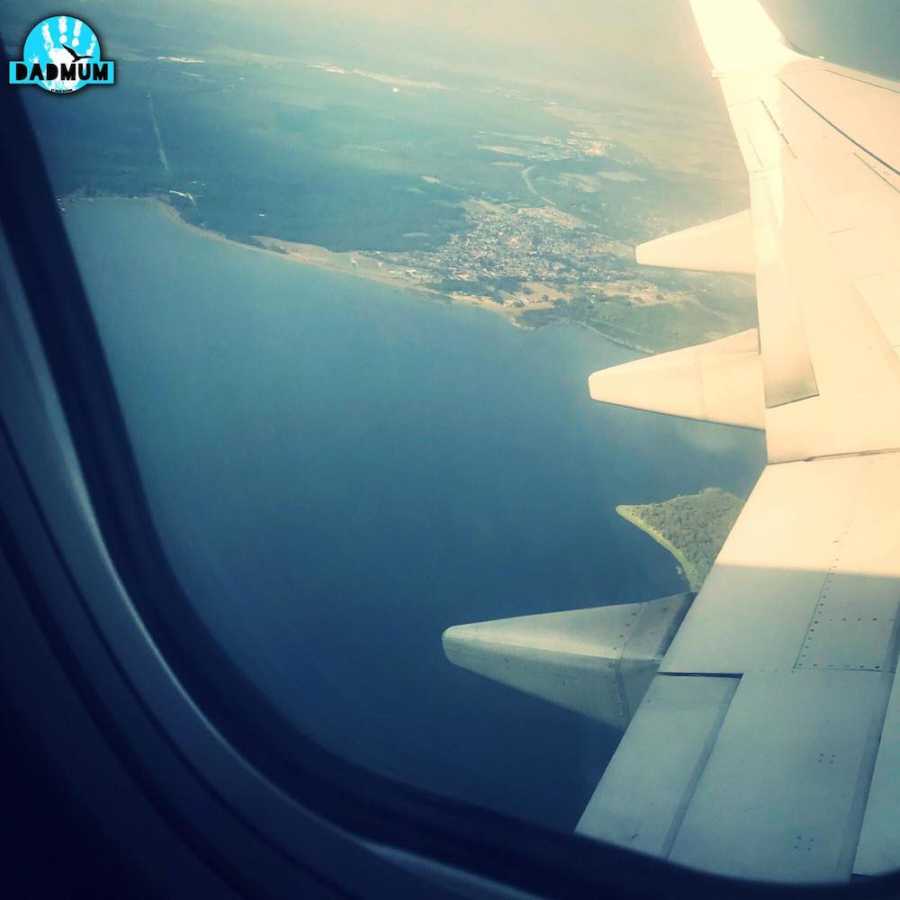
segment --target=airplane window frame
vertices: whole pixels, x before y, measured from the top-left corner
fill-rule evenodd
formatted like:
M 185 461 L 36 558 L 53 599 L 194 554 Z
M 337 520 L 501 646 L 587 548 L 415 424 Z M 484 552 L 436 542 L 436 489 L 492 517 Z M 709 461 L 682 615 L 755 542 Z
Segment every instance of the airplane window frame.
M 273 785 L 273 793 L 258 805 L 283 818 L 290 804 L 331 825 L 344 840 L 342 851 L 370 842 L 469 872 L 540 895 L 596 896 L 599 891 L 632 896 L 680 895 L 775 896 L 879 896 L 900 891 L 900 873 L 853 884 L 808 888 L 755 884 L 695 872 L 579 836 L 560 833 L 397 782 L 343 760 L 289 724 L 234 665 L 194 613 L 165 554 L 149 510 L 105 355 L 64 229 L 38 145 L 19 93 L 8 89 L 0 94 L 0 112 L 11 139 L 0 144 L 0 219 L 92 505 L 105 548 L 139 620 L 186 695 L 185 715 L 194 713 L 223 738 L 235 756 Z M 42 521 L 44 548 L 25 544 L 0 506 L 0 544 L 12 561 L 57 646 L 65 649 L 71 641 L 56 613 L 58 598 L 47 598 L 34 575 L 37 565 L 65 567 L 49 521 Z M 86 695 L 110 689 L 98 685 L 99 670 L 69 645 L 71 671 L 77 672 Z M 120 670 L 118 691 L 140 716 L 154 718 L 145 703 L 146 688 Z M 110 739 L 126 754 L 135 752 L 130 736 L 116 722 L 106 721 Z M 212 773 L 188 773 L 226 801 L 230 784 L 216 783 Z M 84 628 L 95 628 L 92 653 L 108 653 L 101 625 L 84 614 Z M 7 425 L 0 420 L 0 447 L 6 455 L 11 445 Z M 85 590 L 68 570 L 70 601 Z M 309 866 L 308 851 L 298 847 L 292 863 Z M 254 823 L 247 823 L 264 844 L 267 840 Z M 24 475 L 22 459 L 7 462 Z M 33 494 L 21 503 L 41 507 Z M 271 806 L 280 793 L 283 808 Z M 177 798 L 160 800 L 177 806 Z M 147 760 L 134 761 L 139 771 Z

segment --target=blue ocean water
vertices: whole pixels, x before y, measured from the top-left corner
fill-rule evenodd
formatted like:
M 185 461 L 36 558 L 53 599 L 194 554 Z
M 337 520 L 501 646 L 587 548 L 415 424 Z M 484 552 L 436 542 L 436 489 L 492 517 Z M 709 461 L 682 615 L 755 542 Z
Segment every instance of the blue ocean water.
M 196 609 L 243 670 L 310 734 L 354 759 L 435 790 L 571 829 L 615 746 L 616 734 L 594 723 L 456 669 L 443 658 L 439 636 L 452 623 L 651 598 L 685 589 L 671 556 L 614 514 L 615 504 L 653 501 L 715 485 L 746 495 L 764 463 L 762 441 L 756 434 L 597 405 L 587 397 L 587 374 L 637 355 L 586 330 L 566 326 L 523 331 L 490 312 L 449 305 L 349 276 L 337 275 L 203 236 L 172 220 L 151 202 L 106 199 L 72 204 L 65 215 L 101 330 L 160 532 Z

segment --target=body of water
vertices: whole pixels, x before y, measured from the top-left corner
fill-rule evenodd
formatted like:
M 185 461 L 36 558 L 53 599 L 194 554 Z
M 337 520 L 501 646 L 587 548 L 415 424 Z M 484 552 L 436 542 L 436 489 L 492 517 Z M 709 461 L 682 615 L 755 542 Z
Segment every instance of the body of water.
M 586 384 L 589 373 L 636 355 L 590 332 L 566 326 L 524 332 L 486 311 L 449 305 L 205 237 L 168 217 L 154 203 L 110 199 L 73 204 L 65 216 L 93 303 L 160 531 L 195 607 L 243 670 L 288 714 L 327 745 L 369 765 L 445 793 L 572 829 L 613 748 L 617 735 L 596 724 L 453 667 L 442 657 L 442 629 L 470 621 L 657 597 L 685 589 L 671 556 L 614 514 L 615 505 L 660 500 L 715 484 L 746 496 L 763 465 L 763 438 L 751 433 L 603 406 L 589 401 Z

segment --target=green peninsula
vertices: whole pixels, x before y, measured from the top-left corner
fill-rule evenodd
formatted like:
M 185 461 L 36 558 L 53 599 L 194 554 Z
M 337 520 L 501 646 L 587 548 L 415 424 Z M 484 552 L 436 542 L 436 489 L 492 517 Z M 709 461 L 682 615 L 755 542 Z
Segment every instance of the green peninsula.
M 645 532 L 674 556 L 692 590 L 699 590 L 735 521 L 744 503 L 735 495 L 711 486 L 695 494 L 678 496 L 663 502 L 639 505 L 618 505 L 615 510 L 619 515 Z

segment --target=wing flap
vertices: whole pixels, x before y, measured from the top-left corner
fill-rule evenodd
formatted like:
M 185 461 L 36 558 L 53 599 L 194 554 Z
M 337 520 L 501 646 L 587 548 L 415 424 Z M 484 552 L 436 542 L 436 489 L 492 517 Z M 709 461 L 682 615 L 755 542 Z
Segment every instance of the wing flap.
M 679 826 L 716 738 L 738 683 L 736 678 L 714 677 L 682 678 L 656 676 L 577 826 L 577 833 L 664 858 L 670 853 Z
M 736 877 L 786 882 L 831 882 L 850 878 L 889 685 L 882 673 L 844 671 L 760 672 L 742 677 L 668 855 L 672 861 Z
M 850 878 L 889 688 L 889 678 L 881 673 L 841 671 L 751 673 L 742 677 L 657 675 L 576 827 L 580 833 L 686 865 L 734 877 L 785 882 L 826 882 Z
M 854 873 L 868 876 L 884 874 L 900 868 L 900 842 L 897 838 L 899 825 L 898 814 L 900 807 L 900 779 L 896 776 L 900 768 L 900 681 L 895 678 L 892 689 L 878 751 L 854 867 Z

